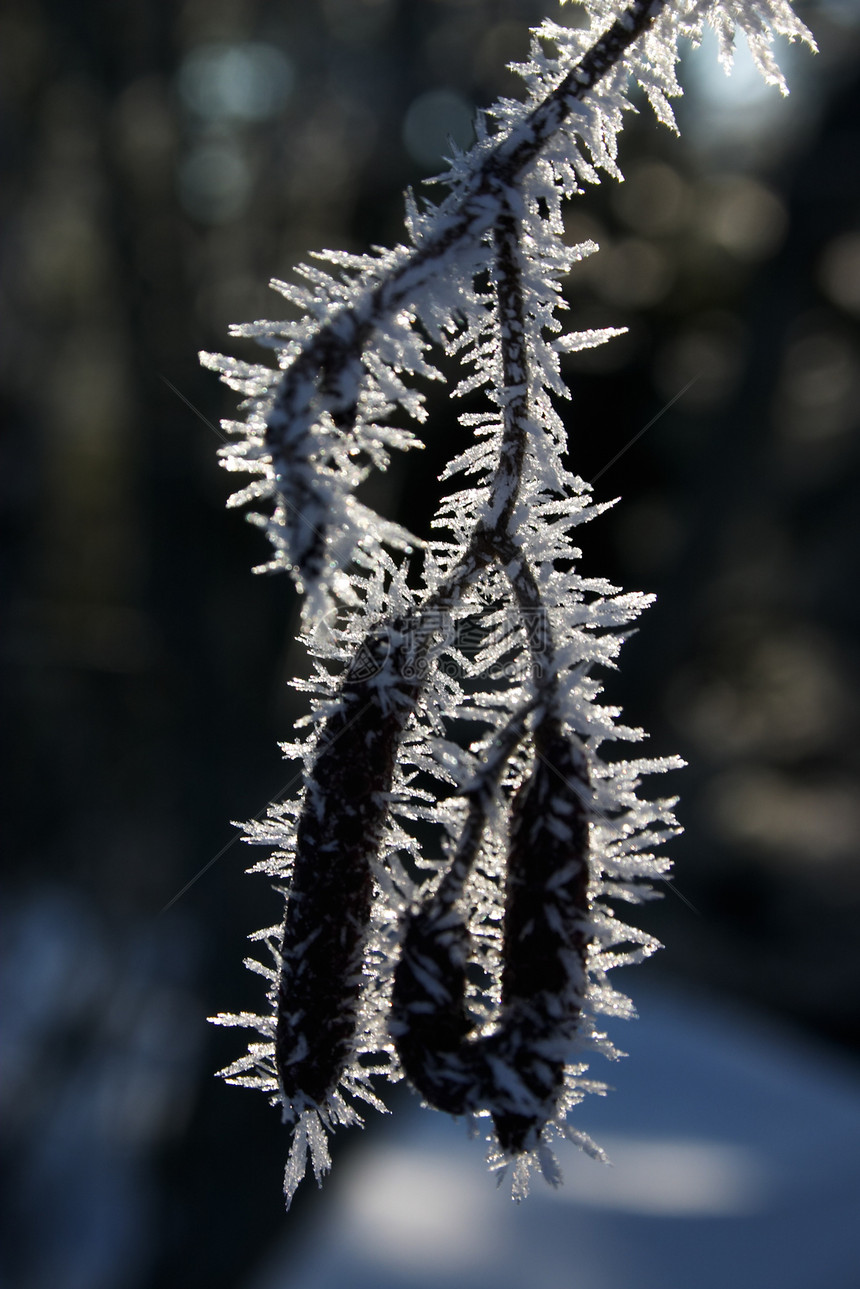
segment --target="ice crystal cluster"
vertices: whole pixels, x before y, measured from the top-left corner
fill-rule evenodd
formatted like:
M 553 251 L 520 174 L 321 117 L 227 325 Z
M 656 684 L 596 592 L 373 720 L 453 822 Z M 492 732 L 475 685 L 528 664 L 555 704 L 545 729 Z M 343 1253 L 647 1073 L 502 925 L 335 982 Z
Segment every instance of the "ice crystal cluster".
M 304 595 L 304 631 L 315 664 L 305 736 L 283 750 L 303 764 L 303 789 L 246 832 L 270 852 L 254 869 L 270 876 L 285 899 L 284 921 L 259 933 L 271 963 L 248 962 L 268 983 L 269 1011 L 215 1018 L 257 1031 L 247 1053 L 222 1072 L 230 1082 L 267 1091 L 293 1132 L 284 1186 L 288 1204 L 310 1158 L 318 1181 L 329 1166 L 327 1135 L 336 1125 L 360 1122 L 357 1101 L 382 1109 L 384 1081 L 406 1077 L 429 1106 L 471 1119 L 487 1133 L 491 1167 L 511 1170 L 514 1196 L 523 1195 L 534 1164 L 556 1183 L 552 1141 L 563 1134 L 600 1153 L 567 1117 L 586 1093 L 604 1090 L 586 1074 L 593 1053 L 616 1054 L 599 1026 L 602 1015 L 631 1015 L 631 1003 L 608 983 L 609 968 L 641 960 L 657 947 L 653 938 L 621 921 L 614 906 L 644 900 L 669 866 L 656 852 L 676 830 L 671 801 L 640 798 L 640 778 L 677 766 L 676 759 L 626 758 L 613 747 L 643 738 L 600 699 L 599 671 L 613 665 L 625 633 L 650 599 L 581 575 L 574 532 L 603 509 L 567 465 L 559 355 L 611 341 L 614 330 L 563 333 L 561 281 L 596 246 L 563 243 L 563 204 L 605 173 L 620 179 L 615 149 L 631 89 L 638 83 L 661 121 L 672 126 L 679 38 L 698 43 L 707 24 L 715 27 L 726 65 L 740 28 L 765 79 L 786 91 L 772 54 L 773 35 L 812 40 L 784 0 L 587 0 L 583 26 L 546 22 L 534 30 L 522 101 L 504 99 L 477 117 L 475 146 L 454 156 L 441 180 L 448 194 L 436 205 L 408 196 L 405 244 L 363 255 L 325 252 L 299 269 L 300 285 L 275 282 L 298 319 L 236 327 L 276 353 L 278 368 L 202 356 L 246 400 L 222 464 L 252 477 L 231 503 L 265 502 L 252 519 L 266 531 L 273 552 L 266 569 L 287 569 Z M 445 469 L 433 540 L 422 541 L 371 512 L 354 494 L 366 475 L 418 441 L 399 421 L 427 419 L 414 377 L 442 378 L 432 363 L 434 348 L 463 365 L 454 395 L 481 394 L 484 408 L 461 415 L 464 449 Z

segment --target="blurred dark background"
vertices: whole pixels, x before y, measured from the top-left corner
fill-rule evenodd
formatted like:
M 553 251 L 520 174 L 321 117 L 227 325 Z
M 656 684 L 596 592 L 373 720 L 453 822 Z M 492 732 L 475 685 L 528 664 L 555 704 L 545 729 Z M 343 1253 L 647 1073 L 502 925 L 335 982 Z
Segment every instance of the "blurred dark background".
M 471 110 L 518 88 L 504 64 L 526 54 L 526 28 L 545 13 L 539 0 L 78 0 L 6 0 L 0 19 L 0 151 L 2 155 L 2 397 L 4 913 L 3 926 L 5 1276 L 20 1289 L 103 1289 L 240 1284 L 285 1224 L 279 1189 L 287 1139 L 262 1098 L 225 1089 L 211 1074 L 240 1053 L 242 1036 L 206 1026 L 209 1013 L 259 1007 L 260 983 L 241 969 L 246 934 L 278 917 L 278 899 L 242 872 L 250 858 L 229 821 L 258 816 L 292 779 L 276 748 L 304 707 L 287 682 L 304 667 L 287 580 L 250 576 L 267 554 L 262 537 L 223 508 L 230 482 L 215 466 L 219 421 L 236 402 L 196 361 L 199 348 L 255 356 L 250 345 L 227 338 L 227 324 L 276 315 L 284 303 L 265 286 L 314 248 L 388 244 L 401 237 L 402 188 L 437 170 L 447 136 L 469 142 Z M 591 190 L 570 209 L 570 238 L 595 237 L 603 249 L 571 277 L 568 294 L 575 324 L 629 326 L 626 338 L 569 362 L 571 467 L 620 505 L 582 533 L 586 570 L 659 595 L 606 687 L 660 753 L 681 752 L 690 768 L 673 778 L 686 835 L 673 846 L 678 891 L 638 915 L 668 946 L 650 972 L 726 991 L 855 1055 L 860 1053 L 858 635 L 860 572 L 860 11 L 853 0 L 819 0 L 799 6 L 822 50 L 780 49 L 792 97 L 761 86 L 745 55 L 727 81 L 710 46 L 686 61 L 679 140 L 644 113 L 628 122 L 620 159 L 628 181 Z M 390 514 L 426 523 L 436 495 L 434 477 L 458 440 L 455 413 L 434 395 L 425 453 L 399 464 L 375 495 Z M 308 1188 L 292 1210 L 296 1231 L 326 1203 Z M 362 1138 L 342 1133 L 337 1152 L 360 1149 Z M 607 470 L 606 465 L 655 417 L 654 425 Z

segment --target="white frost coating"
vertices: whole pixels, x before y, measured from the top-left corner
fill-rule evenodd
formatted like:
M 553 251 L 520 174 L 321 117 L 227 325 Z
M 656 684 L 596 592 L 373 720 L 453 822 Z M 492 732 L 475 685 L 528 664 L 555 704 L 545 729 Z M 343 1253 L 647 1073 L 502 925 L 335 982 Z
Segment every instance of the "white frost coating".
M 294 1130 L 293 1139 L 284 1176 L 284 1191 L 287 1207 L 290 1205 L 294 1192 L 305 1174 L 309 1154 L 317 1184 L 321 1185 L 324 1176 L 331 1170 L 331 1160 L 327 1143 L 327 1136 L 318 1113 L 316 1110 L 304 1112 Z
M 221 1072 L 230 1083 L 264 1089 L 293 1131 L 284 1184 L 288 1204 L 310 1161 L 318 1183 L 330 1167 L 327 1132 L 360 1121 L 356 1099 L 383 1111 L 373 1080 L 402 1078 L 390 1014 L 408 912 L 441 888 L 479 795 L 484 815 L 458 900 L 439 919 L 437 934 L 454 938 L 461 920 L 471 937 L 468 951 L 451 938 L 442 967 L 450 972 L 467 952 L 473 966 L 465 990 L 473 1038 L 489 1038 L 489 1058 L 469 1113 L 484 1130 L 506 1106 L 536 1120 L 528 1148 L 504 1150 L 493 1128 L 487 1134 L 491 1167 L 510 1171 L 514 1198 L 523 1197 L 535 1166 L 553 1186 L 560 1181 L 551 1143 L 564 1135 L 600 1160 L 603 1152 L 566 1120 L 583 1096 L 607 1090 L 586 1075 L 590 1055 L 618 1056 L 596 1024 L 598 1015 L 632 1016 L 632 1004 L 606 981 L 611 967 L 641 961 L 658 947 L 652 936 L 622 923 L 611 906 L 650 899 L 670 868 L 658 849 L 677 832 L 673 797 L 650 802 L 638 796 L 642 777 L 680 767 L 679 759 L 606 756 L 605 746 L 645 737 L 601 701 L 596 669 L 614 667 L 626 631 L 653 598 L 580 575 L 573 531 L 608 508 L 567 466 L 567 434 L 557 403 L 568 396 L 559 356 L 608 342 L 624 329 L 606 328 L 563 334 L 561 282 L 596 246 L 563 244 L 563 203 L 606 174 L 620 179 L 616 150 L 632 84 L 641 85 L 659 120 L 672 127 L 679 39 L 699 42 L 707 24 L 716 29 L 723 65 L 730 65 L 736 30 L 744 33 L 763 78 L 786 92 L 772 52 L 774 36 L 814 42 L 783 0 L 585 0 L 587 26 L 570 28 L 548 20 L 534 31 L 529 59 L 518 68 L 527 88 L 524 101 L 502 100 L 477 118 L 477 142 L 437 180 L 449 190 L 438 204 L 406 195 L 406 244 L 361 255 L 327 250 L 299 269 L 298 283 L 272 282 L 299 314 L 293 321 L 245 323 L 232 334 L 255 337 L 276 357 L 277 369 L 205 353 L 200 359 L 244 398 L 245 421 L 224 423 L 233 440 L 220 454 L 225 469 L 253 476 L 229 503 L 268 506 L 249 517 L 265 531 L 274 551 L 264 569 L 287 569 L 306 593 L 303 623 L 314 674 L 294 684 L 311 697 L 302 735 L 282 748 L 302 769 L 303 791 L 245 828 L 248 840 L 275 850 L 251 870 L 268 874 L 286 898 L 302 855 L 298 832 L 303 817 L 321 827 L 332 810 L 355 818 L 356 802 L 329 799 L 316 777 L 327 721 L 374 703 L 381 723 L 403 714 L 390 777 L 378 790 L 387 812 L 371 858 L 373 900 L 352 982 L 358 982 L 350 1050 L 321 1095 L 286 1094 L 276 1047 L 284 937 L 281 925 L 258 933 L 274 964 L 247 963 L 269 983 L 269 1014 L 219 1015 L 214 1022 L 258 1031 L 246 1054 Z M 570 944 L 558 950 L 566 981 L 533 1012 L 521 998 L 505 1012 L 505 885 L 516 793 L 536 775 L 538 731 L 550 721 L 566 743 L 573 771 L 544 815 L 544 841 L 574 851 L 578 811 L 587 819 L 587 901 Z M 462 364 L 454 395 L 483 395 L 484 407 L 460 416 L 466 443 L 440 475 L 456 488 L 441 500 L 426 544 L 371 511 L 353 496 L 371 469 L 386 469 L 392 452 L 422 446 L 397 418 L 427 419 L 414 377 L 441 379 L 429 356 L 433 344 Z M 559 864 L 542 889 L 547 927 L 564 939 L 564 889 L 575 883 L 580 854 Z M 536 1093 L 517 1061 L 519 1040 L 533 1044 L 535 1060 L 563 1069 L 562 1085 Z M 416 955 L 416 982 L 440 1008 L 450 994 L 437 960 Z M 617 20 L 630 43 L 604 56 L 599 79 L 587 61 Z M 302 1033 L 290 1036 L 289 1061 L 305 1059 L 312 1048 Z M 406 564 L 418 551 L 424 584 L 415 591 Z M 298 936 L 291 952 L 310 957 L 315 934 Z M 515 747 L 503 737 L 518 712 L 524 722 Z M 432 859 L 421 854 L 428 823 L 435 828 Z M 346 668 L 358 679 L 351 697 L 342 684 Z M 465 721 L 472 730 L 467 748 L 455 740 Z M 372 756 L 376 731 L 369 728 L 361 750 Z
M 321 583 L 321 607 L 340 594 L 331 573 L 347 565 L 359 539 L 372 551 L 393 536 L 370 523 L 341 526 L 336 546 L 326 517 L 336 498 L 354 491 L 370 466 L 385 468 L 387 448 L 416 446 L 419 440 L 386 424 L 398 406 L 419 421 L 426 417 L 422 395 L 408 386 L 410 376 L 440 377 L 428 359 L 424 332 L 437 339 L 460 332 L 462 319 L 479 324 L 484 306 L 473 288 L 474 273 L 488 265 L 487 236 L 511 187 L 476 192 L 476 176 L 535 134 L 532 111 L 557 86 L 625 7 L 614 0 L 588 0 L 586 28 L 571 29 L 547 20 L 536 30 L 529 61 L 518 66 L 529 90 L 525 102 L 505 98 L 481 116 L 478 141 L 439 178 L 451 191 L 438 207 L 407 197 L 408 244 L 362 256 L 327 250 L 316 257 L 331 269 L 302 264 L 298 270 L 309 285 L 272 282 L 305 316 L 291 323 L 258 322 L 234 329 L 237 334 L 255 335 L 274 348 L 285 373 L 272 398 L 274 373 L 262 366 L 213 355 L 200 356 L 232 387 L 247 395 L 248 426 L 228 426 L 246 438 L 223 451 L 226 469 L 247 469 L 263 477 L 253 494 L 238 493 L 237 502 L 281 495 L 272 521 L 266 525 L 276 556 L 265 568 L 291 568 L 306 589 Z M 698 43 L 707 24 L 717 31 L 721 62 L 730 68 L 737 29 L 744 33 L 763 78 L 787 92 L 772 51 L 775 35 L 815 43 L 785 0 L 671 0 L 660 7 L 653 25 L 587 94 L 587 101 L 568 103 L 568 118 L 546 139 L 529 175 L 533 198 L 542 197 L 551 207 L 534 245 L 536 267 L 543 256 L 561 274 L 595 247 L 563 248 L 559 199 L 581 192 L 583 183 L 597 183 L 600 169 L 618 178 L 617 141 L 631 80 L 641 84 L 661 121 L 674 125 L 669 99 L 681 93 L 675 74 L 680 37 Z M 322 331 L 348 347 L 334 369 L 321 374 L 317 361 L 302 365 Z M 568 350 L 599 342 L 571 337 L 553 345 Z M 332 426 L 331 414 L 349 429 L 339 435 Z

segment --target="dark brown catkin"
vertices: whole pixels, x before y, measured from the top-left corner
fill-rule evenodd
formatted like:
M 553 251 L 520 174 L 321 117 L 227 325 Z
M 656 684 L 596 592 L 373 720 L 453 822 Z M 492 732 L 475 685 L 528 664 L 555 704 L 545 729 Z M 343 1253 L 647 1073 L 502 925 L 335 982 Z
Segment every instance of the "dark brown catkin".
M 564 1084 L 565 1048 L 575 1033 L 587 985 L 587 956 L 590 939 L 589 882 L 588 771 L 584 753 L 577 743 L 550 722 L 535 735 L 535 761 L 531 776 L 518 793 L 512 808 L 503 933 L 502 1016 L 496 1045 L 536 1108 L 523 1115 L 514 1102 L 493 1112 L 499 1144 L 507 1153 L 516 1154 L 534 1148 L 544 1124 L 552 1117 Z
M 285 1099 L 296 1111 L 325 1104 L 351 1059 L 362 978 L 362 966 L 373 897 L 372 860 L 377 853 L 385 820 L 399 740 L 412 709 L 417 685 L 398 674 L 399 649 L 391 646 L 392 635 L 367 636 L 342 684 L 340 705 L 325 721 L 297 828 L 296 854 L 290 882 L 280 951 L 275 1048 L 276 1065 Z M 389 673 L 388 684 L 379 684 L 383 672 Z

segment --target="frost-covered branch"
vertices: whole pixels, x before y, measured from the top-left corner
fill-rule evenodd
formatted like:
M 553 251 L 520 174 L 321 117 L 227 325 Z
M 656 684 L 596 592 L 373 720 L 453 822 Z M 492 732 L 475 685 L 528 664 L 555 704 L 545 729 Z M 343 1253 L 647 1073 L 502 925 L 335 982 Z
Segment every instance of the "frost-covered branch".
M 375 331 L 411 302 L 427 285 L 438 281 L 443 264 L 479 246 L 486 232 L 495 227 L 500 237 L 499 201 L 516 188 L 523 171 L 533 163 L 546 142 L 555 135 L 583 99 L 652 22 L 667 0 L 635 0 L 552 90 L 517 125 L 486 151 L 465 184 L 440 210 L 432 232 L 420 237 L 411 252 L 399 247 L 392 260 L 379 266 L 385 272 L 352 304 L 344 305 L 304 343 L 283 376 L 266 420 L 265 444 L 273 460 L 276 481 L 289 489 L 291 472 L 309 456 L 311 405 L 314 392 L 341 432 L 350 432 L 357 415 L 361 357 Z M 310 537 L 299 548 L 298 567 L 316 566 L 319 550 Z
M 626 630 L 650 600 L 581 574 L 572 530 L 601 512 L 583 481 L 567 469 L 560 354 L 608 342 L 616 329 L 560 335 L 561 281 L 594 245 L 565 246 L 562 205 L 605 172 L 620 178 L 615 154 L 630 82 L 640 85 L 661 120 L 671 125 L 679 38 L 699 42 L 706 22 L 716 27 L 724 63 L 740 27 L 765 78 L 785 89 L 770 48 L 775 34 L 812 40 L 783 0 L 587 0 L 587 26 L 571 29 L 546 20 L 534 33 L 523 101 L 504 100 L 477 118 L 477 142 L 440 177 L 450 191 L 437 206 L 407 201 L 408 244 L 366 255 L 324 252 L 329 269 L 300 265 L 301 284 L 273 283 L 303 314 L 298 320 L 236 327 L 276 351 L 279 370 L 203 355 L 245 399 L 246 421 L 226 426 L 239 437 L 222 455 L 225 467 L 254 476 L 231 502 L 270 501 L 272 513 L 252 516 L 274 545 L 269 569 L 288 568 L 305 593 L 305 638 L 314 659 L 309 732 L 283 750 L 303 763 L 303 790 L 247 829 L 249 839 L 275 850 L 254 868 L 272 876 L 286 901 L 283 922 L 260 933 L 275 965 L 249 964 L 269 981 L 269 1014 L 217 1017 L 218 1023 L 254 1027 L 262 1038 L 222 1073 L 231 1082 L 267 1090 L 294 1134 L 284 1183 L 288 1204 L 310 1158 L 318 1180 L 329 1166 L 326 1131 L 358 1120 L 355 1098 L 381 1109 L 378 1080 L 406 1076 L 431 1106 L 488 1124 L 492 1166 L 514 1165 L 514 1195 L 522 1196 L 534 1161 L 556 1183 L 551 1141 L 561 1133 L 598 1152 L 568 1121 L 569 1112 L 596 1084 L 585 1076 L 587 1055 L 614 1052 L 598 1024 L 600 1014 L 629 1015 L 633 1008 L 606 980 L 609 969 L 652 953 L 656 941 L 617 918 L 612 902 L 647 899 L 669 864 L 655 852 L 676 830 L 671 801 L 640 798 L 641 777 L 675 768 L 677 759 L 603 757 L 603 745 L 645 737 L 601 702 L 596 670 L 614 665 Z M 433 539 L 421 541 L 359 504 L 354 493 L 369 471 L 418 441 L 395 423 L 397 408 L 422 421 L 427 413 L 413 377 L 442 378 L 428 358 L 434 345 L 461 363 L 456 395 L 482 392 L 484 407 L 459 417 L 470 439 L 441 475 L 459 481 L 436 510 Z M 423 563 L 420 588 L 407 573 L 417 550 Z

